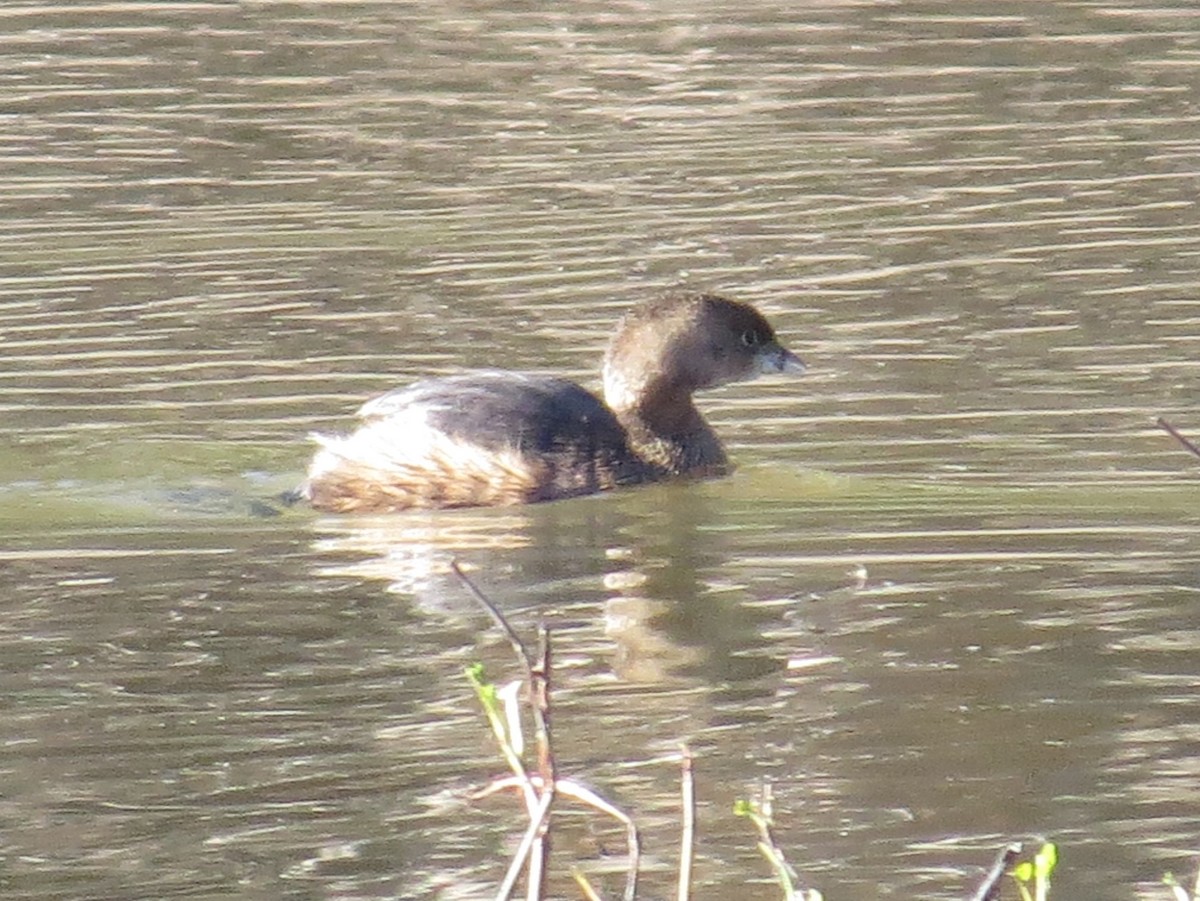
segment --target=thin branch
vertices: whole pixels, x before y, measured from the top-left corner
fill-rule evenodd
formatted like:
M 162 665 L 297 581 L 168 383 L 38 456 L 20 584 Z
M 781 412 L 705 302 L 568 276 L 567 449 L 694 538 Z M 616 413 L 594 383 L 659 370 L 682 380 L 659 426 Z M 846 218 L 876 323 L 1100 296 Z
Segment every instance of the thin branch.
M 531 816 L 530 823 L 522 837 L 504 880 L 496 895 L 496 901 L 507 901 L 522 870 L 528 861 L 532 864 L 531 858 L 535 852 L 535 844 L 538 834 L 544 825 L 554 796 L 553 787 L 547 787 L 541 796 L 539 805 Z M 534 884 L 533 874 L 531 874 L 530 885 Z
M 688 746 L 684 743 L 681 747 L 681 782 L 682 822 L 677 901 L 689 901 L 691 894 L 691 873 L 694 854 L 695 808 L 695 787 L 692 755 Z
M 1195 456 L 1200 458 L 1200 448 L 1180 432 L 1169 422 L 1164 417 L 1159 417 L 1156 424 L 1163 429 L 1174 438 L 1187 450 Z
M 989 872 L 971 897 L 971 901 L 996 901 L 999 897 L 1000 885 L 1002 878 L 1022 851 L 1022 844 L 1013 842 L 1003 849 L 997 856 Z
M 553 775 L 553 757 L 550 751 L 549 709 L 550 671 L 550 645 L 549 632 L 542 626 L 539 631 L 539 657 L 536 664 L 524 643 L 494 602 L 469 578 L 456 559 L 450 562 L 451 569 L 475 600 L 486 610 L 493 621 L 507 637 L 520 664 L 523 668 L 529 685 L 531 706 L 538 743 L 539 765 L 544 779 L 551 780 Z M 544 752 L 549 758 L 543 759 Z
M 504 633 L 510 642 L 517 657 L 531 683 L 533 674 L 532 658 L 523 642 L 491 599 L 486 596 L 464 572 L 457 560 L 451 560 L 450 565 L 451 569 L 475 600 L 480 603 L 489 614 L 494 622 Z
M 543 623 L 538 630 L 539 647 L 538 656 L 531 673 L 530 700 L 535 728 L 535 742 L 539 772 L 546 783 L 553 783 L 556 773 L 556 769 L 551 742 L 550 721 L 551 709 L 552 643 L 552 635 Z
M 538 656 L 531 672 L 529 690 L 529 700 L 535 728 L 535 742 L 538 769 L 543 785 L 542 789 L 543 797 L 554 794 L 556 770 L 552 747 L 549 723 L 552 659 L 551 655 L 552 645 L 551 633 L 542 623 L 538 630 Z M 547 818 L 538 835 L 538 843 L 532 861 L 538 861 L 536 895 L 534 881 L 535 871 L 531 870 L 529 890 L 529 897 L 534 900 L 545 897 L 547 872 L 544 862 L 550 859 L 551 837 Z
M 550 631 L 543 626 L 539 627 L 539 650 L 537 662 L 530 655 L 528 649 L 497 606 L 466 574 L 457 561 L 451 560 L 451 569 L 475 600 L 481 604 L 508 639 L 527 679 L 530 705 L 534 723 L 539 776 L 536 787 L 538 798 L 534 801 L 535 782 L 525 770 L 518 757 L 510 766 L 518 776 L 523 777 L 527 811 L 531 822 L 501 890 L 510 893 L 521 867 L 528 863 L 526 893 L 527 901 L 536 901 L 545 895 L 550 845 L 548 823 L 550 806 L 555 794 L 555 767 L 549 726 L 551 657 Z M 508 898 L 508 893 L 497 897 Z
M 628 862 L 625 891 L 623 897 L 624 901 L 633 901 L 636 895 L 637 881 L 640 868 L 640 839 L 636 825 L 632 818 L 581 783 L 570 779 L 560 779 L 557 784 L 560 793 L 610 816 L 620 822 L 625 827 L 628 852 Z

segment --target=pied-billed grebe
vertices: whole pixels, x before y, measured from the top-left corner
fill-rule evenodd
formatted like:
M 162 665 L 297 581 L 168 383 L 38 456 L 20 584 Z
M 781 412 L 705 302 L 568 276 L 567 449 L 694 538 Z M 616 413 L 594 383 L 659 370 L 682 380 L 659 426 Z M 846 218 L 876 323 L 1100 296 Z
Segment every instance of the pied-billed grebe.
M 335 512 L 383 512 L 403 509 L 503 505 L 552 500 L 676 476 L 707 476 L 725 474 L 729 464 L 719 439 L 694 406 L 692 392 L 768 373 L 800 373 L 805 367 L 799 358 L 779 344 L 768 321 L 751 306 L 709 294 L 674 293 L 636 307 L 622 319 L 604 357 L 604 402 L 572 381 L 550 376 L 487 370 L 424 380 L 369 401 L 357 413 L 364 423 L 349 436 L 314 436 L 320 445 L 298 494 L 319 509 Z

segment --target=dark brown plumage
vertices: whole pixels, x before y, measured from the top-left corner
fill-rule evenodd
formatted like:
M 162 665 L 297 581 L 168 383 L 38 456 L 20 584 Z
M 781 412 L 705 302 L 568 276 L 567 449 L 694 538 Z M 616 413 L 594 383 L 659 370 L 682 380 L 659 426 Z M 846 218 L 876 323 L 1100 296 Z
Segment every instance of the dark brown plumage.
M 729 465 L 720 441 L 693 404 L 692 393 L 766 372 L 802 372 L 803 363 L 779 344 L 769 323 L 753 307 L 713 295 L 677 292 L 636 307 L 622 319 L 604 357 L 604 402 L 573 382 L 553 377 L 489 370 L 421 381 L 368 402 L 358 411 L 363 424 L 349 436 L 314 436 L 321 446 L 298 493 L 319 509 L 335 512 L 380 512 L 412 508 L 511 505 L 563 498 L 677 476 L 723 475 Z

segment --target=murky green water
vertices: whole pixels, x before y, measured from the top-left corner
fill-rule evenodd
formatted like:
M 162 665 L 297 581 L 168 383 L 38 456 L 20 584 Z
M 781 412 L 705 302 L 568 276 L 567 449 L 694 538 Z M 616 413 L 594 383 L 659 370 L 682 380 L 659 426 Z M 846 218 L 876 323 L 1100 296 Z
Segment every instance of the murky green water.
M 498 678 L 515 674 L 507 647 L 446 571 L 458 556 L 526 632 L 542 618 L 557 630 L 559 765 L 613 795 L 643 823 L 648 856 L 645 898 L 672 892 L 678 773 L 660 758 L 686 739 L 698 754 L 701 836 L 696 898 L 774 897 L 748 827 L 728 812 L 764 778 L 775 784 L 779 840 L 807 881 L 833 898 L 962 898 L 1008 839 L 1044 835 L 1060 842 L 1062 898 L 1162 898 L 1161 873 L 1193 871 L 1198 839 L 1200 464 L 1153 425 L 1160 414 L 1200 437 L 1200 232 L 1195 211 L 1200 155 L 1200 18 L 1184 5 L 1089 3 L 583 3 L 553 9 L 533 4 L 10 3 L 0 10 L 0 294 L 0 737 L 0 885 L 15 898 L 485 898 L 499 881 L 520 819 L 504 799 L 468 803 L 464 793 L 501 769 L 461 671 L 481 659 Z M 342 427 L 360 400 L 419 375 L 481 365 L 559 372 L 594 383 L 600 349 L 621 309 L 648 292 L 682 282 L 759 303 L 812 368 L 805 379 L 741 385 L 704 399 L 741 469 L 731 479 L 509 510 L 340 519 L 266 508 L 304 469 L 307 431 Z M 602 871 L 620 836 L 577 817 L 562 823 L 560 856 Z

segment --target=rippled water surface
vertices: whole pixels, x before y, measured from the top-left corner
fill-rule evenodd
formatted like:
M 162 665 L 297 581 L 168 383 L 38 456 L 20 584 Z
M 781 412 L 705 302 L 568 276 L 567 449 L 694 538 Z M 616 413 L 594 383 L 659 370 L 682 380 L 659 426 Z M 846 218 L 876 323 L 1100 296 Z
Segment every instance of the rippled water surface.
M 644 897 L 671 893 L 678 826 L 677 767 L 662 760 L 686 740 L 696 752 L 700 811 L 696 898 L 776 897 L 748 826 L 729 810 L 766 778 L 775 786 L 778 839 L 805 880 L 833 898 L 963 898 L 1007 840 L 1049 835 L 1062 846 L 1056 897 L 1098 899 L 1163 898 L 1162 872 L 1192 873 L 1199 844 L 1200 464 L 1153 424 L 1158 415 L 1199 436 L 1200 328 L 1200 12 L 1185 4 L 1084 2 L 528 3 L 16 3 L 0 9 L 0 684 L 5 702 L 0 753 L 0 886 L 18 898 L 490 898 L 521 822 L 509 799 L 467 800 L 501 765 L 461 671 L 479 660 L 499 679 L 517 675 L 508 647 L 445 569 L 458 556 L 527 635 L 543 619 L 556 631 L 558 762 L 624 805 L 642 824 L 647 851 Z M 307 431 L 341 429 L 362 399 L 419 375 L 481 365 L 565 373 L 591 384 L 611 324 L 632 301 L 674 283 L 722 291 L 759 304 L 811 367 L 804 379 L 738 385 L 703 399 L 741 468 L 732 478 L 517 509 L 342 519 L 273 509 L 305 465 Z M 556 895 L 569 895 L 564 862 L 577 861 L 611 897 L 620 832 L 576 814 L 560 823 Z

